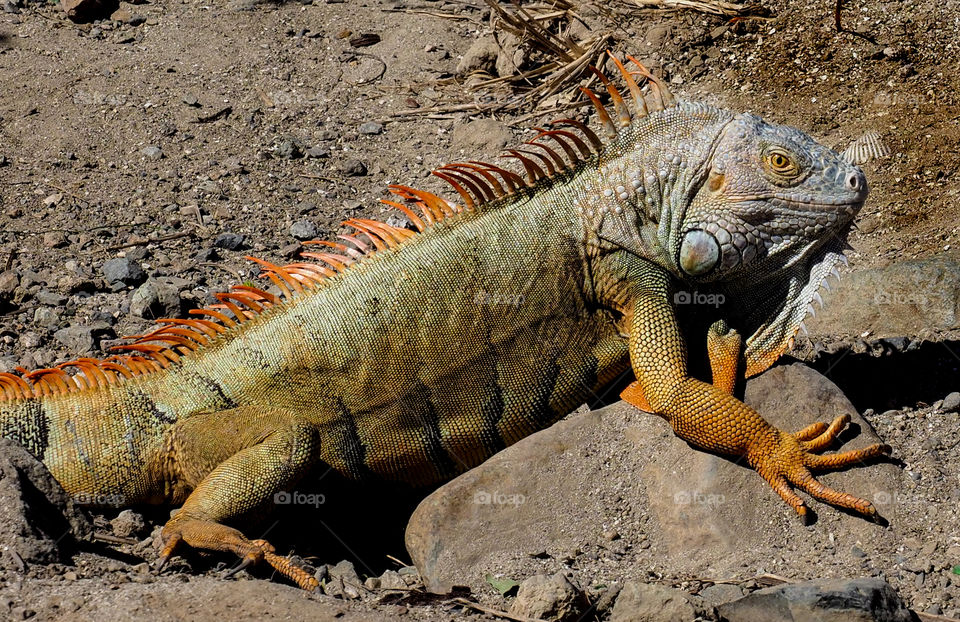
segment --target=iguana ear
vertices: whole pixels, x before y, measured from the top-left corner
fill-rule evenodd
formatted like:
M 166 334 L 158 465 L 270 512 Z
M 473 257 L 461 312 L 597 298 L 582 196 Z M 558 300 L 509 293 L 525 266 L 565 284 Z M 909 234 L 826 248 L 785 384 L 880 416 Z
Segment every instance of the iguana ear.
M 815 304 L 822 305 L 819 291 L 831 274 L 839 277 L 836 266 L 847 261 L 841 252 L 847 244 L 838 238 L 831 238 L 819 246 L 806 250 L 801 259 L 782 266 L 772 266 L 763 272 L 773 275 L 761 281 L 749 278 L 740 279 L 723 287 L 726 298 L 725 309 L 728 314 L 727 321 L 746 336 L 744 352 L 747 377 L 758 374 L 770 367 L 778 358 L 793 346 L 794 339 L 807 315 L 815 315 Z

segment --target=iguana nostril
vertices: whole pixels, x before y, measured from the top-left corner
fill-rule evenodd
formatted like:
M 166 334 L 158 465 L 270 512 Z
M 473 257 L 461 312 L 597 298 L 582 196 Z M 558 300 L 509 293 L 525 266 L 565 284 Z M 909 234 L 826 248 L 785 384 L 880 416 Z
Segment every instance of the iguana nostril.
M 860 176 L 855 172 L 849 174 L 847 178 L 847 185 L 851 190 L 856 191 L 860 190 L 861 186 Z
M 685 234 L 680 248 L 679 263 L 682 270 L 689 275 L 696 276 L 708 273 L 718 265 L 720 258 L 720 246 L 715 237 L 703 230 L 691 230 Z

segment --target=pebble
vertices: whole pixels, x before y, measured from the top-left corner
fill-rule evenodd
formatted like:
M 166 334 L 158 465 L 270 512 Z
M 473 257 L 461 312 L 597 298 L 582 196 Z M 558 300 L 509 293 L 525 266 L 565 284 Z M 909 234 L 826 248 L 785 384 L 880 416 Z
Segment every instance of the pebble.
M 373 122 L 365 122 L 359 126 L 359 133 L 365 135 L 377 135 L 383 133 L 384 127 L 381 123 Z
M 49 231 L 43 234 L 43 245 L 48 248 L 61 248 L 67 245 L 67 239 L 63 232 Z
M 274 153 L 275 156 L 282 159 L 296 159 L 302 157 L 304 154 L 302 146 L 296 141 L 290 139 L 281 141 L 275 148 Z
M 578 620 L 590 605 L 585 596 L 564 574 L 558 573 L 553 575 L 534 575 L 521 583 L 515 599 L 510 609 L 510 614 L 517 617 L 563 621 Z
M 318 227 L 312 222 L 304 218 L 293 223 L 290 228 L 290 235 L 296 239 L 301 240 L 311 240 L 316 238 L 318 234 Z
M 330 157 L 331 153 L 330 148 L 326 146 L 322 145 L 315 145 L 306 150 L 305 155 L 310 158 L 326 158 Z
M 113 534 L 119 537 L 135 537 L 142 533 L 146 527 L 146 523 L 142 515 L 131 510 L 127 509 L 119 513 L 117 517 L 110 521 Z
M 213 245 L 217 248 L 221 248 L 229 250 L 238 250 L 244 245 L 244 236 L 230 232 L 225 232 L 218 235 L 215 239 Z
M 16 273 L 12 270 L 8 270 L 0 273 L 0 297 L 6 299 L 10 298 L 19 285 L 19 279 Z
M 160 147 L 155 145 L 148 145 L 141 150 L 142 155 L 151 160 L 157 161 L 163 158 L 163 153 Z
M 101 269 L 104 277 L 112 289 L 117 285 L 138 285 L 146 280 L 146 274 L 142 268 L 137 262 L 125 257 L 121 258 L 110 259 L 104 262 Z
M 367 174 L 367 169 L 364 163 L 356 159 L 346 159 L 341 162 L 339 166 L 340 172 L 349 177 L 352 176 L 363 176 Z
M 89 325 L 79 326 L 73 326 L 58 330 L 54 334 L 54 338 L 69 349 L 73 354 L 83 354 L 93 350 L 99 337 L 108 336 L 113 336 L 114 333 L 110 325 L 104 322 L 96 322 Z
M 54 310 L 48 307 L 40 307 L 35 310 L 33 321 L 37 325 L 46 328 L 51 328 L 57 325 L 60 320 L 59 314 Z
M 951 413 L 960 411 L 960 392 L 952 392 L 945 397 L 941 406 L 941 410 L 946 413 Z

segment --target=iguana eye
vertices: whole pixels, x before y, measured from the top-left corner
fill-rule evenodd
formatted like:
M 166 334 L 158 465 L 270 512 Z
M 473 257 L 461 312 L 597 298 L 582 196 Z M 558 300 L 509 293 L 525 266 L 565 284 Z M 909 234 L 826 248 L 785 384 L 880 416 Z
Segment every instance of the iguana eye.
M 766 167 L 771 174 L 782 179 L 792 179 L 800 175 L 801 169 L 795 158 L 788 153 L 778 148 L 772 148 L 765 151 L 763 155 L 763 161 Z

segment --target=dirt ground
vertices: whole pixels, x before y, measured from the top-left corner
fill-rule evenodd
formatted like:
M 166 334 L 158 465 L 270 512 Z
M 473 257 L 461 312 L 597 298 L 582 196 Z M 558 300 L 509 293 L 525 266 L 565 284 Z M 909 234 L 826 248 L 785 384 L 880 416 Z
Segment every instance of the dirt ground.
M 91 342 L 66 338 L 61 329 L 95 325 L 94 354 L 120 336 L 143 332 L 152 322 L 130 314 L 132 287 L 111 287 L 104 279 L 103 262 L 120 256 L 138 262 L 149 276 L 171 278 L 186 308 L 211 302 L 211 293 L 258 274 L 243 255 L 252 254 L 280 264 L 290 259 L 298 237 L 332 237 L 346 216 L 390 216 L 379 202 L 391 182 L 443 189 L 427 172 L 449 160 L 494 158 L 505 142 L 533 136 L 526 130 L 553 116 L 540 111 L 571 100 L 573 84 L 551 100 L 506 113 L 473 111 L 512 94 L 500 86 L 470 90 L 480 79 L 458 73 L 458 64 L 477 39 L 492 32 L 491 8 L 481 0 L 418 0 L 285 2 L 168 0 L 121 6 L 115 20 L 77 25 L 64 18 L 59 5 L 8 0 L 0 19 L 0 266 L 17 276 L 0 291 L 0 370 L 43 367 L 84 353 Z M 649 11 L 623 0 L 576 4 L 557 19 L 578 39 L 608 34 L 612 50 L 630 53 L 665 77 L 676 94 L 758 114 L 799 127 L 839 149 L 870 130 L 878 132 L 892 155 L 864 165 L 873 191 L 851 237 L 851 269 L 880 266 L 904 258 L 928 256 L 957 245 L 960 228 L 960 150 L 959 1 L 861 0 L 844 3 L 838 33 L 832 0 L 763 0 L 771 18 L 735 19 L 689 11 Z M 38 598 L 65 591 L 91 619 L 124 619 L 89 607 L 90 602 L 123 602 L 107 598 L 137 559 L 114 560 L 102 551 L 83 554 L 78 579 L 63 579 L 69 568 L 35 571 L 42 579 L 3 577 L 4 584 Z M 220 588 L 177 576 L 156 581 L 184 586 L 184 595 L 220 594 Z M 236 612 L 236 603 L 210 596 L 209 619 Z M 282 612 L 265 608 L 260 619 L 297 619 L 297 608 L 288 604 Z M 905 437 L 907 455 L 922 454 L 922 434 Z M 356 38 L 372 33 L 381 39 L 370 46 Z M 358 605 L 344 604 L 341 612 L 351 616 Z

